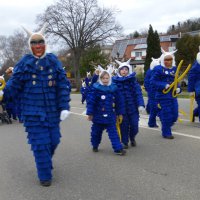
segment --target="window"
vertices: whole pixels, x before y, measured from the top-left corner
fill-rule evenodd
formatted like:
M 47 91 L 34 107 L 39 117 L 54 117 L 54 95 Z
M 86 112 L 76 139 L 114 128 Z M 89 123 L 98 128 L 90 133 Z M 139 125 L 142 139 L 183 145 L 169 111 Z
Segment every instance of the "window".
M 135 52 L 135 57 L 142 57 L 142 52 Z

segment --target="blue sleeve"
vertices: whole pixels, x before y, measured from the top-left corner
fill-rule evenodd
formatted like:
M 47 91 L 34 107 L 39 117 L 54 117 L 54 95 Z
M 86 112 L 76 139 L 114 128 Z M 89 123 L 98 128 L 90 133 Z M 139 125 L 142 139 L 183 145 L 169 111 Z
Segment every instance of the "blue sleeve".
M 84 88 L 82 86 L 80 91 L 82 95 L 83 93 L 84 95 Z
M 65 110 L 69 110 L 70 108 L 69 103 L 71 99 L 70 98 L 71 86 L 69 81 L 66 76 L 66 74 L 62 67 L 61 68 L 61 64 L 58 60 L 58 64 L 59 64 L 57 72 L 58 72 L 57 79 L 57 86 L 56 84 L 58 103 L 58 107 L 60 111 Z
M 92 77 L 91 84 L 92 85 L 98 81 L 99 75 L 96 75 L 96 74 Z
M 136 93 L 137 103 L 138 107 L 141 106 L 145 107 L 145 105 L 142 92 L 141 88 L 138 82 L 136 80 L 135 82 L 135 89 Z
M 165 88 L 167 84 L 167 82 L 160 80 L 161 75 L 161 71 L 160 68 L 154 68 L 154 69 L 151 76 L 150 81 L 150 83 L 156 90 L 161 91 L 164 89 L 165 89 Z
M 87 104 L 86 108 L 87 106 L 86 115 L 93 115 L 94 113 L 94 106 L 96 102 L 96 97 L 95 99 L 96 95 L 96 91 L 95 93 L 96 90 L 92 87 L 90 92 L 88 93 L 87 98 Z
M 10 99 L 15 99 L 19 94 L 23 88 L 24 84 L 24 80 L 23 79 L 24 75 L 23 68 L 23 62 L 19 62 L 14 68 L 13 74 L 8 81 L 7 80 L 6 87 L 4 89 L 4 97 L 6 100 L 6 101 Z
M 117 89 L 115 92 L 114 97 L 115 95 L 115 105 L 116 113 L 117 115 L 121 115 L 125 114 L 125 103 L 121 92 L 119 92 L 121 91 Z
M 195 64 L 196 64 L 195 62 L 189 72 L 188 77 L 188 92 L 194 92 L 195 90 L 195 86 L 197 73 L 195 73 Z

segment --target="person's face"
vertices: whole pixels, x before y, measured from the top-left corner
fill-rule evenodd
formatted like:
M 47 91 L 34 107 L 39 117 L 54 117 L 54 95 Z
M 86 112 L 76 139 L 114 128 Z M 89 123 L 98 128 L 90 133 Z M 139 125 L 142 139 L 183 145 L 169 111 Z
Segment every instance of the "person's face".
M 101 80 L 103 84 L 104 85 L 108 85 L 110 80 L 110 78 L 108 74 L 105 74 L 102 78 L 101 76 Z
M 164 65 L 168 68 L 172 67 L 173 58 L 170 56 L 166 56 L 164 59 Z
M 45 42 L 43 39 L 37 39 L 39 40 L 33 39 L 32 39 L 30 43 L 33 54 L 37 57 L 42 57 L 44 55 L 46 47 Z
M 120 69 L 119 74 L 120 72 L 120 75 L 124 77 L 128 75 L 129 73 L 129 69 L 126 67 L 122 67 L 124 68 Z

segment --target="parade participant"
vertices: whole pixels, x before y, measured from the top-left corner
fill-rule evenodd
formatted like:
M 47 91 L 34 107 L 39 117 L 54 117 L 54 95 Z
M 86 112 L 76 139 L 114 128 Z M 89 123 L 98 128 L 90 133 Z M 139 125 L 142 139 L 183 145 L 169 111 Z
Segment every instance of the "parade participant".
M 174 139 L 174 137 L 172 134 L 171 128 L 178 118 L 178 103 L 177 98 L 173 96 L 172 91 L 171 89 L 166 95 L 163 91 L 163 90 L 169 88 L 171 83 L 174 81 L 175 75 L 177 68 L 175 65 L 175 61 L 174 54 L 177 51 L 169 52 L 162 51 L 163 53 L 160 58 L 161 65 L 155 67 L 150 81 L 152 86 L 155 88 L 156 92 L 155 97 L 160 108 L 159 115 L 161 121 L 162 127 L 162 134 L 163 138 L 170 139 Z M 176 88 L 176 93 L 180 93 L 181 91 L 180 87 Z
M 188 92 L 190 92 L 190 96 L 195 96 L 195 100 L 196 100 L 198 106 L 196 112 L 196 114 L 194 111 L 193 118 L 196 116 L 194 115 L 199 116 L 199 122 L 200 120 L 200 52 L 198 53 L 197 54 L 196 61 L 194 63 L 192 67 L 189 72 L 188 77 Z M 197 112 L 198 109 L 198 114 Z
M 124 111 L 124 105 L 119 91 L 118 90 L 116 85 L 112 84 L 111 75 L 111 71 L 107 71 L 102 69 L 99 76 L 98 82 L 94 83 L 88 95 L 87 108 L 86 114 L 88 115 L 88 120 L 93 122 L 91 129 L 91 143 L 93 147 L 93 152 L 98 152 L 98 148 L 101 141 L 103 130 L 106 129 L 111 142 L 115 153 L 119 155 L 125 155 L 126 151 L 124 150 L 117 132 L 116 125 L 116 121 L 117 115 L 122 121 L 122 115 Z
M 86 82 L 86 87 L 89 87 L 91 83 L 92 78 L 91 73 L 92 72 L 87 72 L 87 75 L 85 79 L 84 80 L 85 84 Z
M 39 32 L 33 33 L 25 29 L 29 37 L 28 45 L 29 45 L 31 53 L 24 56 L 15 66 L 13 74 L 7 83 L 5 90 L 5 93 L 14 97 L 21 93 L 21 114 L 24 125 L 28 134 L 27 138 L 34 155 L 39 179 L 42 186 L 50 186 L 52 179 L 52 158 L 57 147 L 60 142 L 60 137 L 61 137 L 59 125 L 60 121 L 68 117 L 69 113 L 70 89 L 70 84 L 62 67 L 61 64 L 55 55 L 50 53 L 46 53 L 46 49 L 47 47 L 44 35 L 45 27 L 43 27 Z
M 193 111 L 192 122 L 195 122 L 195 117 L 199 117 L 199 107 L 197 106 Z M 192 95 L 193 95 L 193 94 L 192 93 Z M 199 121 L 200 121 L 200 120 L 199 119 Z
M 81 93 L 82 97 L 81 102 L 83 105 L 86 99 L 87 94 L 87 90 L 86 85 L 84 81 L 82 81 Z
M 148 126 L 153 128 L 154 127 L 158 127 L 158 125 L 156 123 L 156 116 L 158 115 L 158 111 L 157 102 L 155 99 L 155 88 L 150 84 L 150 80 L 153 72 L 154 67 L 160 64 L 160 61 L 161 60 L 152 58 L 152 61 L 150 65 L 150 69 L 147 70 L 146 75 L 144 81 L 145 90 L 147 91 L 148 99 L 149 111 L 149 117 Z
M 123 100 L 125 104 L 125 113 L 123 116 L 123 121 L 120 127 L 121 128 L 122 138 L 122 143 L 124 144 L 124 148 L 128 148 L 129 138 L 132 146 L 136 146 L 136 142 L 135 138 L 139 130 L 139 112 L 144 112 L 145 110 L 144 106 L 145 107 L 143 98 L 141 88 L 137 81 L 135 76 L 136 74 L 134 71 L 132 74 L 132 68 L 130 65 L 130 59 L 126 62 L 125 62 L 116 61 L 119 65 L 117 76 L 113 76 L 113 81 L 117 86 L 123 95 Z
M 10 119 L 13 118 L 11 119 L 17 120 L 18 113 L 17 111 L 19 106 L 18 102 L 19 104 L 18 99 L 19 99 L 17 96 L 16 98 L 11 98 L 6 100 L 8 101 L 4 101 L 6 110 Z M 5 72 L 9 78 L 12 76 L 13 72 L 14 68 L 13 70 L 13 67 L 8 67 Z
M 5 72 L 9 77 L 11 77 L 13 73 L 14 68 L 12 67 L 8 67 Z
M 92 77 L 91 82 L 91 86 L 98 81 L 100 72 L 102 68 L 99 64 L 96 68 L 95 66 L 95 70 Z

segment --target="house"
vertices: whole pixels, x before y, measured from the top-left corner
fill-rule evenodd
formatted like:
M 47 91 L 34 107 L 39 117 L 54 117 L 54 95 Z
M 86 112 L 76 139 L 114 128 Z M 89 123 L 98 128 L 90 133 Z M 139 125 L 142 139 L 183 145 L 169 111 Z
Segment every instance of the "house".
M 143 37 L 145 38 L 126 39 L 122 40 L 117 40 L 114 45 L 111 54 L 112 59 L 126 60 L 130 58 L 131 58 L 131 65 L 135 67 L 139 65 L 144 65 L 146 55 L 147 43 L 147 38 Z M 176 45 L 176 41 L 179 39 L 179 35 L 177 34 L 175 35 L 163 35 L 159 36 L 160 38 L 160 44 L 162 48 L 166 51 L 170 51 L 174 50 Z
M 99 48 L 101 48 L 101 53 L 102 53 L 110 58 L 111 53 L 113 49 L 113 45 L 103 45 Z

